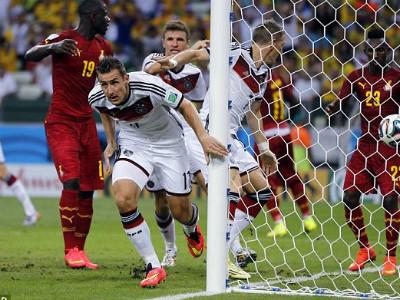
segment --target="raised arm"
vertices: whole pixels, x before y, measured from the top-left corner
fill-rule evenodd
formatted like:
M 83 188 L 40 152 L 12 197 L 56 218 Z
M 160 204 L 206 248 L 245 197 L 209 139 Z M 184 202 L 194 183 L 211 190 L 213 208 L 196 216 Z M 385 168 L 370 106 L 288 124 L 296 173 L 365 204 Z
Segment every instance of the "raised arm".
M 204 128 L 197 111 L 193 106 L 190 101 L 184 99 L 180 105 L 179 110 L 189 125 L 194 131 L 198 139 L 202 146 L 207 160 L 209 155 L 226 156 L 228 153 L 227 149 L 218 141 L 214 138 L 208 135 Z
M 31 48 L 26 52 L 25 56 L 25 60 L 37 62 L 50 55 L 55 54 L 65 54 L 73 56 L 73 55 L 77 55 L 78 51 L 77 45 L 76 41 L 70 39 L 66 39 L 58 42 L 42 45 L 37 45 Z

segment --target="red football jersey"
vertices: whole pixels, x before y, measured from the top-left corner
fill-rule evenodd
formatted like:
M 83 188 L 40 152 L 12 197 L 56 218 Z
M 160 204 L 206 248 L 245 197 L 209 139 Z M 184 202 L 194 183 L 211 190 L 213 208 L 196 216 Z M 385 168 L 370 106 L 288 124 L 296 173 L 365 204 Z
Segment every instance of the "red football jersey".
M 340 91 L 339 98 L 344 100 L 349 98 L 352 93 L 360 103 L 360 114 L 362 135 L 359 141 L 368 142 L 373 142 L 379 140 L 378 128 L 382 118 L 388 115 L 399 113 L 400 97 L 400 72 L 390 67 L 386 68 L 383 76 L 370 73 L 367 66 L 352 72 L 344 82 Z
M 260 111 L 263 118 L 263 122 L 264 130 L 266 136 L 283 135 L 290 134 L 289 125 L 287 121 L 287 111 L 285 101 L 290 97 L 292 97 L 292 91 L 291 87 L 287 85 L 281 75 L 276 72 L 272 72 L 272 80 L 269 80 L 267 84 L 266 90 L 264 94 L 263 100 L 261 103 Z
M 98 35 L 91 40 L 87 40 L 75 30 L 67 30 L 59 34 L 52 34 L 41 44 L 48 44 L 58 42 L 65 39 L 72 39 L 76 41 L 79 51 L 79 55 L 74 56 L 68 55 L 52 55 L 52 68 L 53 94 L 49 112 L 52 113 L 77 117 L 90 117 L 93 112 L 88 102 L 88 94 L 95 84 L 96 78 L 96 73 L 95 69 L 99 61 L 99 57 L 103 56 L 112 55 L 112 49 L 110 44 L 102 37 Z

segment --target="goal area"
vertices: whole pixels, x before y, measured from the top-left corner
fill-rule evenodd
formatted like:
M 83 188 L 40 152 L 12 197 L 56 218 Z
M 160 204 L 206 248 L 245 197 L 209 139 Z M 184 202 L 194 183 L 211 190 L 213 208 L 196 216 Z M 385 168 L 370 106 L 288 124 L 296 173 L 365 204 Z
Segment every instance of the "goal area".
M 365 46 L 368 32 L 372 29 L 381 29 L 384 33 L 384 41 L 390 50 L 389 65 L 400 70 L 400 0 L 289 0 L 285 1 L 269 0 L 212 0 L 211 5 L 211 44 L 210 83 L 211 94 L 210 115 L 210 134 L 226 142 L 228 134 L 228 105 L 229 59 L 230 43 L 235 42 L 244 47 L 252 46 L 252 30 L 271 18 L 285 30 L 286 42 L 282 54 L 271 68 L 270 101 L 268 115 L 262 115 L 276 120 L 278 129 L 268 132 L 270 138 L 280 135 L 289 135 L 285 145 L 293 151 L 290 156 L 303 186 L 310 214 L 318 227 L 308 233 L 304 221 L 306 216 L 294 193 L 291 176 L 277 172 L 281 184 L 275 186 L 274 192 L 287 233 L 267 235 L 275 229 L 277 223 L 270 213 L 279 208 L 264 206 L 259 214 L 241 234 L 240 239 L 243 248 L 255 250 L 257 257 L 243 269 L 252 276 L 246 280 L 229 279 L 226 267 L 227 254 L 234 261 L 234 255 L 227 249 L 227 202 L 226 197 L 228 186 L 227 161 L 212 160 L 210 165 L 207 252 L 207 292 L 233 292 L 300 295 L 334 296 L 339 298 L 400 299 L 400 282 L 399 271 L 393 276 L 383 276 L 381 271 L 387 251 L 385 218 L 382 198 L 377 188 L 371 194 L 362 194 L 360 200 L 370 245 L 376 250 L 376 260 L 369 262 L 361 271 L 348 271 L 359 250 L 359 244 L 346 221 L 343 200 L 343 185 L 346 169 L 360 137 L 360 101 L 355 100 L 355 94 L 332 115 L 328 116 L 325 108 L 338 98 L 342 85 L 352 71 L 367 66 L 368 62 Z M 244 121 L 237 135 L 246 146 L 246 150 L 257 158 L 254 145 L 254 136 Z M 289 127 L 280 128 L 284 121 Z M 371 102 L 375 100 L 372 88 Z

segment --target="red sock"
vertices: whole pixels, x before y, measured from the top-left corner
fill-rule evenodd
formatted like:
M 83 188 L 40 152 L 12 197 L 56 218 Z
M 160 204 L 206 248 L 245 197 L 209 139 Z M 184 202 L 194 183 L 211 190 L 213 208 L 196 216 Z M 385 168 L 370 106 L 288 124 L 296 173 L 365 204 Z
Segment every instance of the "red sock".
M 89 232 L 91 224 L 93 212 L 93 199 L 91 198 L 89 199 L 79 199 L 79 207 L 76 219 L 76 225 L 75 238 L 77 245 L 80 250 L 83 250 L 84 248 L 85 243 L 87 235 Z
M 237 205 L 237 203 L 233 201 L 230 201 L 229 204 L 229 220 L 233 221 L 234 219 L 235 212 Z
M 296 174 L 294 178 L 288 182 L 288 186 L 291 189 L 295 199 L 295 201 L 301 212 L 304 218 L 305 217 L 310 215 L 309 201 L 305 195 L 304 184 L 302 183 L 297 175 Z
M 361 207 L 359 206 L 351 210 L 345 205 L 345 217 L 348 225 L 353 232 L 354 235 L 360 246 L 360 248 L 364 248 L 369 246 L 369 242 L 367 234 L 365 230 L 365 228 L 363 214 Z
M 279 203 L 280 205 L 278 198 L 276 198 L 273 194 L 270 199 L 266 202 L 266 206 L 268 210 L 268 211 L 275 222 L 279 221 L 282 219 L 282 215 L 279 208 Z
M 65 253 L 67 253 L 69 249 L 71 249 L 77 246 L 75 239 L 76 221 L 76 217 L 78 210 L 78 191 L 72 190 L 63 190 L 61 196 L 59 207 L 61 223 L 62 227 L 64 241 L 64 245 Z
M 388 256 L 396 256 L 396 252 L 399 234 L 400 222 L 400 210 L 396 210 L 392 213 L 385 211 L 385 216 L 386 234 L 387 246 Z
M 258 201 L 253 199 L 247 195 L 243 195 L 245 196 L 242 196 L 236 208 L 247 214 L 251 217 L 255 218 L 258 214 L 261 211 L 262 207 L 258 202 Z M 256 194 L 252 194 L 250 195 L 254 195 Z

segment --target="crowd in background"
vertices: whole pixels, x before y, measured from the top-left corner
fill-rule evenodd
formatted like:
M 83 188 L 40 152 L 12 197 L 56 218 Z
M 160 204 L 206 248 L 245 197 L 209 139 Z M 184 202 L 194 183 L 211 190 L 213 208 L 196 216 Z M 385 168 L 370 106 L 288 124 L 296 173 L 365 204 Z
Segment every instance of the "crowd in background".
M 395 51 L 394 62 L 399 66 L 400 22 L 400 1 L 396 0 L 312 0 L 290 1 L 256 0 L 233 0 L 232 39 L 246 45 L 251 39 L 251 29 L 261 24 L 264 19 L 273 18 L 284 24 L 288 37 L 281 66 L 277 70 L 292 87 L 303 105 L 310 112 L 316 111 L 327 103 L 335 99 L 343 80 L 343 76 L 366 62 L 366 58 L 362 51 L 362 42 L 365 36 L 365 30 L 372 25 L 378 25 L 385 29 L 388 43 Z M 191 41 L 209 38 L 210 30 L 210 1 L 200 0 L 108 0 L 111 21 L 106 38 L 112 42 L 116 56 L 123 60 L 129 70 L 140 70 L 143 59 L 149 52 L 162 52 L 161 33 L 163 25 L 169 20 L 180 19 L 186 23 L 191 30 Z M 44 94 L 51 95 L 51 63 L 47 60 L 39 64 L 32 65 L 26 64 L 23 58 L 25 51 L 51 34 L 59 32 L 67 28 L 73 28 L 76 24 L 77 1 L 49 0 L 0 0 L 0 91 L 2 86 L 11 87 L 10 79 L 2 80 L 9 73 L 27 70 L 31 72 L 33 80 L 40 87 Z M 9 89 L 12 94 L 16 89 Z

